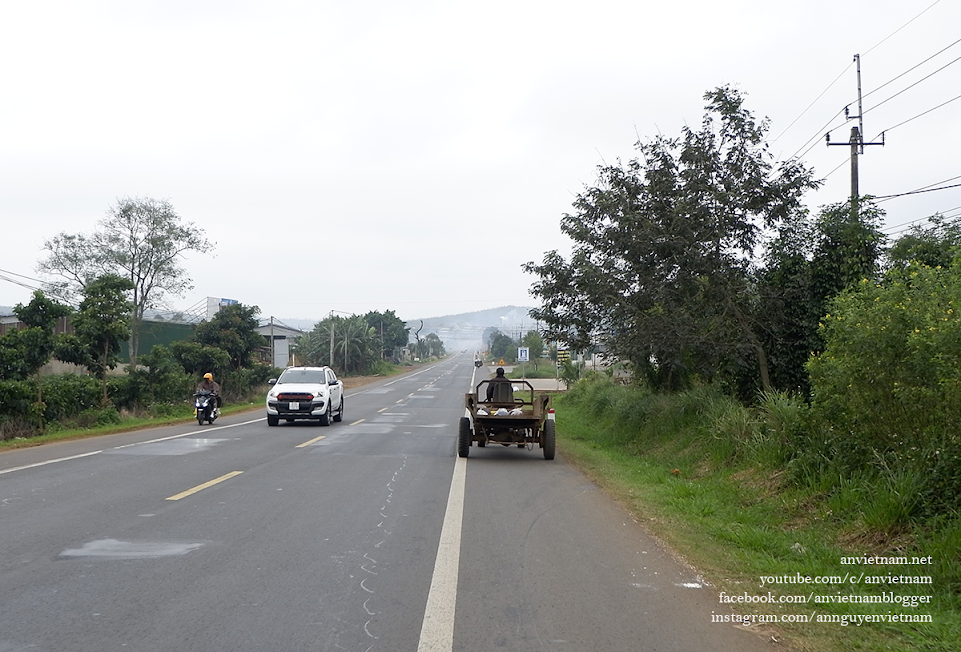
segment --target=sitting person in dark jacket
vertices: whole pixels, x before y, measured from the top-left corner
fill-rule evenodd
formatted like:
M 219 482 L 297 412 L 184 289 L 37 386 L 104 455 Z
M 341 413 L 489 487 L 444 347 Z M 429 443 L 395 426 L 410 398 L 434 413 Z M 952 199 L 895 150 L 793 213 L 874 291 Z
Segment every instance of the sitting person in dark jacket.
M 505 371 L 502 367 L 498 367 L 494 378 L 489 381 L 487 387 L 487 402 L 493 402 L 496 393 L 504 392 L 511 397 L 507 399 L 499 402 L 513 402 L 511 380 L 505 377 Z M 498 387 L 501 383 L 507 383 L 507 389 L 505 390 Z

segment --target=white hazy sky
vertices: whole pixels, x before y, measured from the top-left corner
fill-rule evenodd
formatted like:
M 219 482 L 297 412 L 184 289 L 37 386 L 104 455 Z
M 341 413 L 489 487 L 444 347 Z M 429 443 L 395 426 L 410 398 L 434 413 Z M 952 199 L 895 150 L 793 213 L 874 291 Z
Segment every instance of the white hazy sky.
M 506 305 L 533 305 L 522 263 L 542 260 L 544 251 L 569 248 L 557 225 L 578 193 L 595 182 L 597 165 L 635 157 L 634 142 L 701 124 L 704 91 L 730 83 L 747 94 L 747 109 L 772 121 L 768 140 L 780 160 L 798 155 L 828 182 L 807 200 L 812 208 L 845 200 L 850 190 L 848 147 L 826 147 L 823 134 L 831 127 L 834 142 L 847 142 L 853 122 L 844 122 L 844 105 L 857 114 L 857 79 L 852 55 L 861 54 L 865 140 L 874 142 L 885 129 L 886 146 L 868 146 L 860 160 L 860 192 L 883 196 L 960 183 L 961 99 L 961 28 L 958 0 L 756 0 L 428 1 L 184 1 L 0 0 L 0 271 L 36 278 L 43 242 L 59 232 L 89 232 L 121 196 L 169 199 L 182 219 L 200 224 L 217 244 L 214 254 L 184 260 L 196 288 L 170 305 L 184 309 L 211 295 L 259 306 L 264 317 L 319 319 L 332 310 L 351 313 L 393 309 L 403 319 L 440 316 Z M 952 216 L 961 212 L 961 187 L 885 200 L 887 232 L 939 211 Z M 30 290 L 0 279 L 0 306 L 29 301 Z

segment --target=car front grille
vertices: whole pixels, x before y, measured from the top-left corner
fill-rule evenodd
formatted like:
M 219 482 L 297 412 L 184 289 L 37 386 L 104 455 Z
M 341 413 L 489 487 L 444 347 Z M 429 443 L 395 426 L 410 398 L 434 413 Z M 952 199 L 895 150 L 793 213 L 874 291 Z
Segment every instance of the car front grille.
M 282 393 L 277 396 L 277 400 L 286 402 L 293 401 L 297 402 L 300 401 L 311 401 L 315 397 L 309 393 Z

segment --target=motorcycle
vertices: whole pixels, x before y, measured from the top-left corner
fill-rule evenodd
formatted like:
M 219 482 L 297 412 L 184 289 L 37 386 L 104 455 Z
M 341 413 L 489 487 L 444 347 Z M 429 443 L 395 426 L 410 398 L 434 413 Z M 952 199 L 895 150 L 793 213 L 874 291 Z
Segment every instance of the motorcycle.
M 199 425 L 203 425 L 205 419 L 208 424 L 212 424 L 219 415 L 219 411 L 216 406 L 217 404 L 217 394 L 206 390 L 200 390 L 194 393 L 195 401 L 195 414 Z

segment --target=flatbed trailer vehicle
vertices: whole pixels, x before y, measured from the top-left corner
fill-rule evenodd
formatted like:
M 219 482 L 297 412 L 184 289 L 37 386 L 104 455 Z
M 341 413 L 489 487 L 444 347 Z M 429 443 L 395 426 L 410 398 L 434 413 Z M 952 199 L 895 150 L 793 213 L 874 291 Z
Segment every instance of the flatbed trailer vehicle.
M 555 427 L 550 394 L 535 395 L 533 386 L 525 380 L 496 381 L 484 380 L 479 383 L 472 392 L 465 395 L 465 416 L 460 419 L 458 433 L 458 456 L 468 457 L 471 446 L 476 442 L 479 447 L 485 447 L 488 443 L 506 446 L 514 445 L 532 450 L 536 446 L 542 449 L 545 459 L 552 460 L 555 456 Z M 491 400 L 487 400 L 487 387 L 494 383 Z

